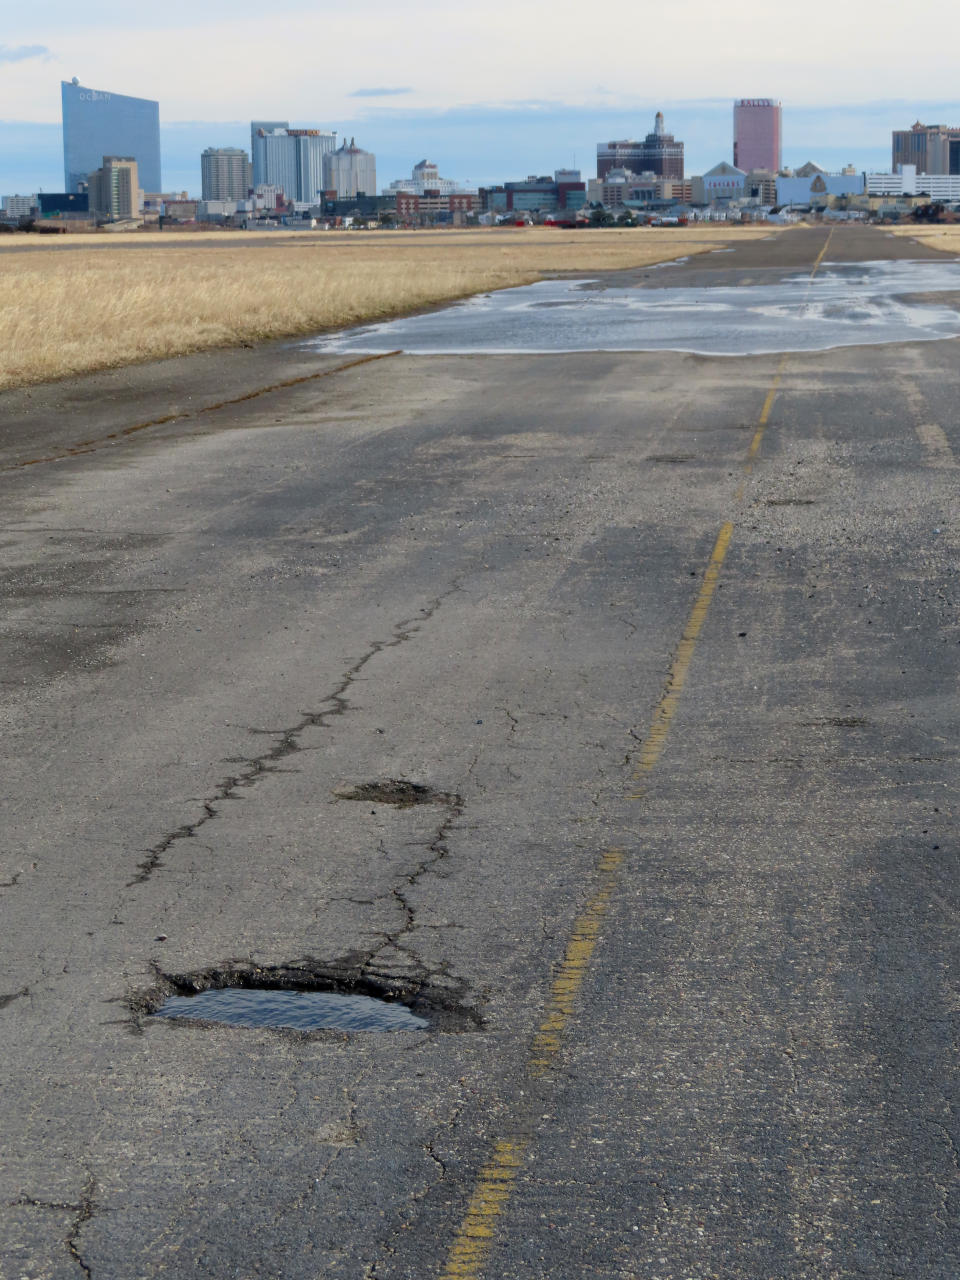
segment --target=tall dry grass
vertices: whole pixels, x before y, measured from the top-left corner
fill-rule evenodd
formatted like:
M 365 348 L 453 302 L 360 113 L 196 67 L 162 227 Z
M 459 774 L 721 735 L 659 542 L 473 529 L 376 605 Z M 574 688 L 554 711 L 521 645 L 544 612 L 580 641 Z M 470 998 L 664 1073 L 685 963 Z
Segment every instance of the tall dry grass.
M 123 244 L 105 237 L 51 237 L 25 253 L 20 238 L 0 243 L 0 387 L 7 388 L 93 370 L 219 347 L 311 333 L 390 316 L 477 293 L 528 283 L 556 271 L 588 272 L 639 267 L 769 234 L 770 228 L 709 228 L 566 231 L 532 229 L 464 232 L 264 235 L 140 235 Z
M 925 227 L 914 225 L 893 228 L 893 234 L 914 239 L 926 246 L 953 254 L 960 254 L 960 225 L 935 226 Z

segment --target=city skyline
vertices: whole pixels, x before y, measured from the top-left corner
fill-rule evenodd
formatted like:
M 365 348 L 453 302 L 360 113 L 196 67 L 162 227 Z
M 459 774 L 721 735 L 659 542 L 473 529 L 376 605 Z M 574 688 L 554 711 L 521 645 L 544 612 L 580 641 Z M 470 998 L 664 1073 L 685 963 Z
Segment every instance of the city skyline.
M 701 173 L 732 154 L 731 106 L 736 96 L 723 99 L 662 99 L 608 110 L 546 103 L 491 110 L 453 109 L 444 112 L 378 111 L 352 118 L 289 118 L 293 127 L 330 129 L 375 153 L 381 187 L 410 173 L 413 164 L 428 155 L 448 178 L 473 186 L 550 172 L 559 167 L 575 167 L 592 174 L 598 140 L 647 133 L 655 111 L 663 108 L 670 130 L 686 142 L 687 174 Z M 857 107 L 784 105 L 784 163 L 795 167 L 811 159 L 830 171 L 852 162 L 858 169 L 886 170 L 889 166 L 891 130 L 908 128 L 918 116 L 926 121 L 950 123 L 960 120 L 960 101 L 926 99 L 868 103 Z M 60 124 L 0 121 L 5 143 L 0 151 L 0 191 L 62 190 L 63 156 Z M 170 105 L 161 97 L 161 137 L 164 188 L 200 192 L 200 154 L 209 147 L 250 146 L 250 118 L 231 121 L 164 121 Z M 285 101 L 276 102 L 274 115 L 284 114 Z
M 635 40 L 609 40 L 611 29 L 642 37 L 645 20 L 631 0 L 610 0 L 602 16 L 545 0 L 452 7 L 437 0 L 369 0 L 359 11 L 327 0 L 287 0 L 267 15 L 255 0 L 210 0 L 205 6 L 174 0 L 157 9 L 120 8 L 106 0 L 90 0 L 80 8 L 66 0 L 51 0 L 40 10 L 21 7 L 7 16 L 0 53 L 0 188 L 58 185 L 46 160 L 60 119 L 59 82 L 73 79 L 160 102 L 165 187 L 199 189 L 199 154 L 208 147 L 247 146 L 250 119 L 283 117 L 295 126 L 335 131 L 376 153 L 382 182 L 401 177 L 427 154 L 456 182 L 477 184 L 575 164 L 590 172 L 598 140 L 645 136 L 654 112 L 664 110 L 670 130 L 686 144 L 687 173 L 702 172 L 730 156 L 729 104 L 738 98 L 770 97 L 784 102 L 784 162 L 795 165 L 812 158 L 830 169 L 851 161 L 859 167 L 879 166 L 892 129 L 909 127 L 914 119 L 960 123 L 953 52 L 960 39 L 960 8 L 923 0 L 910 12 L 914 21 L 935 20 L 937 38 L 921 59 L 902 59 L 902 9 L 891 0 L 850 0 L 842 7 L 815 0 L 796 10 L 733 3 L 719 21 L 705 0 L 679 0 L 656 14 L 658 40 L 683 56 L 643 70 L 643 94 L 637 93 Z M 877 68 L 895 67 L 896 98 L 877 98 Z M 357 56 L 328 58 L 318 81 L 315 50 L 334 47 Z M 23 164 L 31 150 L 38 160 L 32 171 Z

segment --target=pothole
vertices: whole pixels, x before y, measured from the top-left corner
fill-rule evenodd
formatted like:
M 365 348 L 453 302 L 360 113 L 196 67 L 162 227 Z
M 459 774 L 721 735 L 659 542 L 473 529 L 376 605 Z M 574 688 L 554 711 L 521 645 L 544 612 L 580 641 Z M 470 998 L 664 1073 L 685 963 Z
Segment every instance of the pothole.
M 429 1020 L 414 1014 L 406 1005 L 362 995 L 283 990 L 261 990 L 239 986 L 208 990 L 189 996 L 170 996 L 151 1016 L 161 1018 L 212 1022 L 235 1026 L 263 1028 L 284 1028 L 305 1032 L 325 1029 L 349 1032 L 423 1031 L 429 1029 Z
M 458 794 L 439 791 L 424 785 L 401 779 L 388 779 L 350 786 L 346 785 L 336 788 L 334 794 L 341 799 L 391 805 L 398 808 L 404 808 L 420 805 L 446 805 L 454 807 L 462 807 L 463 800 Z
M 138 1028 L 143 1029 L 143 1019 L 287 1030 L 304 1034 L 327 1030 L 349 1033 L 407 1031 L 457 1032 L 474 1030 L 484 1025 L 477 1010 L 464 1002 L 465 984 L 444 974 L 436 978 L 370 970 L 369 958 L 354 952 L 337 961 L 323 963 L 310 959 L 265 968 L 231 961 L 221 967 L 185 974 L 159 973 L 157 985 L 129 1001 Z

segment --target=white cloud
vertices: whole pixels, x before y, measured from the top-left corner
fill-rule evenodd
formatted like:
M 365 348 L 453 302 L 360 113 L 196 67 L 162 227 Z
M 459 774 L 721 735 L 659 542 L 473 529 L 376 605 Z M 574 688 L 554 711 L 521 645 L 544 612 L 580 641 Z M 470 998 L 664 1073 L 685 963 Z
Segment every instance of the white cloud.
M 633 0 L 609 0 L 600 12 L 578 0 L 487 0 L 475 5 L 450 5 L 447 0 L 366 0 L 361 6 L 345 6 L 338 0 L 284 0 L 268 12 L 258 0 L 170 0 L 158 10 L 125 10 L 99 0 L 81 6 L 50 0 L 39 30 L 36 14 L 17 14 L 4 32 L 12 47 L 44 49 L 37 41 L 56 32 L 57 59 L 25 58 L 0 76 L 0 116 L 24 120 L 59 120 L 59 78 L 77 77 L 89 86 L 160 99 L 163 120 L 274 117 L 322 122 L 353 113 L 362 86 L 404 86 L 403 104 L 419 110 L 536 99 L 595 105 L 623 104 L 625 113 L 671 98 L 774 96 L 788 104 L 874 100 L 894 88 L 899 99 L 945 97 L 955 88 L 955 50 L 960 44 L 960 5 L 943 6 L 940 0 L 918 0 L 909 12 L 913 30 L 935 29 L 920 59 L 903 59 L 904 12 L 900 0 L 808 0 L 802 5 L 759 5 L 753 0 L 675 0 L 652 9 Z
M 0 63 L 14 63 L 32 59 L 47 59 L 51 56 L 48 47 L 41 45 L 25 45 L 13 47 L 0 44 Z

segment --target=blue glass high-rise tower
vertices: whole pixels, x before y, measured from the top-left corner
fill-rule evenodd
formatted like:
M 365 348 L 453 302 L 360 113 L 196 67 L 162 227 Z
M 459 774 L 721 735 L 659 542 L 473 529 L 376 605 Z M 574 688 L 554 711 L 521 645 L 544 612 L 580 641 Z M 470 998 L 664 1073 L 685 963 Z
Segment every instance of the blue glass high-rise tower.
M 101 167 L 105 155 L 132 157 L 137 161 L 140 187 L 147 192 L 162 192 L 161 179 L 159 122 L 159 102 L 82 87 L 75 77 L 72 82 L 61 82 L 65 186 L 66 191 L 76 191 L 79 183 L 86 182 L 88 175 Z

